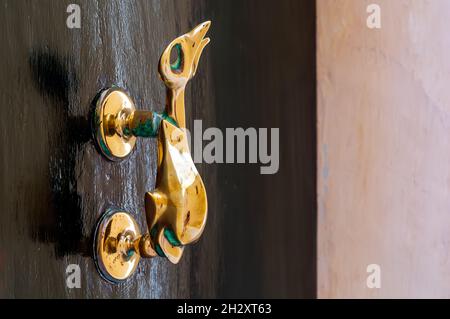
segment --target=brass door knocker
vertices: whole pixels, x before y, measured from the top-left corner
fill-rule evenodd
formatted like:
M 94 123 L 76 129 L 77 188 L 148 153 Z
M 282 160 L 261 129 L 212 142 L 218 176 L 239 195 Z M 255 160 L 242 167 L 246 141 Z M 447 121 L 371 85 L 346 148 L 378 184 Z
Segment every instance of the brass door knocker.
M 176 264 L 180 260 L 185 246 L 198 240 L 204 229 L 207 216 L 207 199 L 205 187 L 191 157 L 185 129 L 185 115 L 184 92 L 188 81 L 195 75 L 202 51 L 209 41 L 205 36 L 211 24 L 207 21 L 197 26 L 190 32 L 179 37 L 170 43 L 162 54 L 159 63 L 159 73 L 167 88 L 167 99 L 165 112 L 158 113 L 136 109 L 132 100 L 124 91 L 118 88 L 113 88 L 103 91 L 97 101 L 94 117 L 95 138 L 101 152 L 110 160 L 117 161 L 126 158 L 135 146 L 137 137 L 158 137 L 158 164 L 156 185 L 155 190 L 145 193 L 145 208 L 148 233 L 142 235 L 136 222 L 130 214 L 120 209 L 111 208 L 103 214 L 97 225 L 94 241 L 94 257 L 97 267 L 104 278 L 112 282 L 118 282 L 127 278 L 134 272 L 141 257 L 150 257 L 161 256 Z M 172 50 L 176 51 L 178 59 L 172 64 L 170 58 Z

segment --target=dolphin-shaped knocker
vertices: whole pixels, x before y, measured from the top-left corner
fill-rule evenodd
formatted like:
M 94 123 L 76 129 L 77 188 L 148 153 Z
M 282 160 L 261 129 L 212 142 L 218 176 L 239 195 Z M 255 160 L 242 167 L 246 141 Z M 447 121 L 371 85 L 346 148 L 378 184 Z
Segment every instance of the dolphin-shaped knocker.
M 207 217 L 207 197 L 204 184 L 193 162 L 189 148 L 186 129 L 184 92 L 188 81 L 195 75 L 202 51 L 210 41 L 205 36 L 210 26 L 209 21 L 199 25 L 189 32 L 172 41 L 162 54 L 159 63 L 159 74 L 166 87 L 167 95 L 165 111 L 161 113 L 136 108 L 133 101 L 125 91 L 116 87 L 110 88 L 101 92 L 96 102 L 93 117 L 94 136 L 99 150 L 105 157 L 112 161 L 121 161 L 128 157 L 135 146 L 137 137 L 158 137 L 158 152 L 157 175 L 155 189 L 145 194 L 145 207 L 148 232 L 141 234 L 138 224 L 130 213 L 115 207 L 108 208 L 97 223 L 94 246 L 94 259 L 101 275 L 110 282 L 119 282 L 129 277 L 135 270 L 141 257 L 151 258 L 157 256 L 167 257 L 172 263 L 178 263 L 182 255 L 185 246 L 198 240 L 204 230 Z M 170 57 L 174 50 L 176 54 L 176 60 L 171 64 Z
M 205 37 L 211 23 L 207 21 L 195 27 L 192 31 L 177 38 L 170 43 L 161 56 L 159 64 L 159 73 L 166 86 L 167 94 L 165 115 L 160 123 L 158 139 L 158 170 L 155 190 L 145 194 L 145 209 L 152 245 L 158 255 L 167 257 L 172 263 L 176 263 L 180 260 L 185 245 L 192 243 L 199 239 L 204 229 L 207 217 L 207 197 L 204 184 L 193 162 L 189 148 L 185 127 L 185 88 L 189 80 L 195 75 L 201 54 L 210 39 Z M 176 50 L 177 60 L 171 64 L 170 59 L 172 50 Z

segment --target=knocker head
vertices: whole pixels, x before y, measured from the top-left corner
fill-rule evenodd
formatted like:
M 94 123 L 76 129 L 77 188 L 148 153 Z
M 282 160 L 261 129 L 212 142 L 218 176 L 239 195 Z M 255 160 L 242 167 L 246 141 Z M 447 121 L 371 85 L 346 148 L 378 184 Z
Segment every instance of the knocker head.
M 211 24 L 209 20 L 196 27 L 191 31 L 173 40 L 164 51 L 160 59 L 159 68 L 159 72 L 162 79 L 168 88 L 176 90 L 179 89 L 184 88 L 189 80 L 195 75 L 201 54 L 206 45 L 210 42 L 210 38 L 204 38 Z M 172 51 L 175 51 L 176 59 L 175 61 L 171 61 Z

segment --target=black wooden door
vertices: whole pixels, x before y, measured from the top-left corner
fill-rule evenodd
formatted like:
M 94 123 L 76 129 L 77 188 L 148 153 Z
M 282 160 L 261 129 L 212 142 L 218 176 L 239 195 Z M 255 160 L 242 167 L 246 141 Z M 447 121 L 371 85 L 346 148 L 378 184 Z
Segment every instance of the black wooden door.
M 124 298 L 203 297 L 311 297 L 315 295 L 315 222 L 316 218 L 315 159 L 315 6 L 313 1 L 200 1 L 40 0 L 0 0 L 0 95 L 1 108 L 0 159 L 0 297 Z M 252 164 L 196 164 L 208 190 L 209 214 L 206 229 L 200 241 L 187 249 L 178 266 L 162 259 L 142 260 L 135 274 L 125 283 L 113 286 L 99 277 L 92 258 L 92 236 L 96 222 L 103 211 L 113 204 L 133 213 L 144 230 L 144 193 L 154 188 L 156 171 L 156 143 L 154 139 L 140 140 L 133 154 L 125 161 L 118 163 L 109 162 L 97 152 L 93 142 L 89 118 L 94 97 L 101 89 L 115 85 L 126 89 L 140 108 L 162 111 L 165 100 L 165 89 L 157 74 L 158 59 L 162 51 L 171 40 L 205 20 L 212 20 L 211 43 L 204 51 L 196 76 L 186 90 L 187 126 L 193 126 L 193 119 L 202 119 L 204 127 L 280 127 L 280 161 L 278 173 L 273 175 L 259 175 L 259 166 Z M 81 7 L 81 28 L 69 29 L 66 24 L 67 8 L 71 2 Z M 66 267 L 71 264 L 79 265 L 81 270 L 81 288 L 68 288 L 66 284 Z

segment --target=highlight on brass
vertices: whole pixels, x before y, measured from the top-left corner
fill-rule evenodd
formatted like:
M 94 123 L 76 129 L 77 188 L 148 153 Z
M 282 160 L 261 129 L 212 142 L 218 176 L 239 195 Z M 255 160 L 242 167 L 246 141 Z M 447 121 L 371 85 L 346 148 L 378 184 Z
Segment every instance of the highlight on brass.
M 167 94 L 165 110 L 160 113 L 136 109 L 134 102 L 124 90 L 119 88 L 110 88 L 101 92 L 96 104 L 93 121 L 95 137 L 99 151 L 110 161 L 120 161 L 129 156 L 136 144 L 137 137 L 158 137 L 158 156 L 157 175 L 155 189 L 145 194 L 145 208 L 148 230 L 143 236 L 132 214 L 119 209 L 108 209 L 98 223 L 95 236 L 94 253 L 97 267 L 103 277 L 111 282 L 118 282 L 127 278 L 133 273 L 141 257 L 149 258 L 158 256 L 166 258 L 174 264 L 179 262 L 185 246 L 198 240 L 204 229 L 207 217 L 207 198 L 205 186 L 193 162 L 190 152 L 186 130 L 184 91 L 188 82 L 196 73 L 201 54 L 211 39 L 205 37 L 211 23 L 207 21 L 199 25 L 189 32 L 173 40 L 162 53 L 159 63 L 159 74 L 165 85 Z M 170 61 L 173 50 L 176 55 L 175 61 Z

